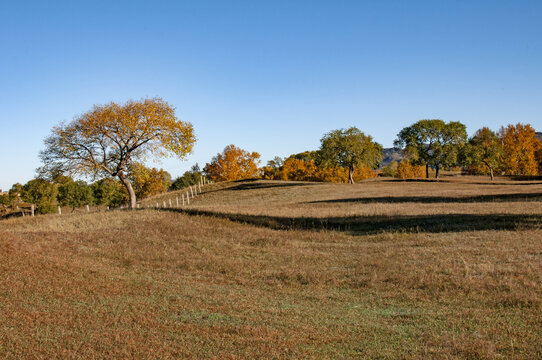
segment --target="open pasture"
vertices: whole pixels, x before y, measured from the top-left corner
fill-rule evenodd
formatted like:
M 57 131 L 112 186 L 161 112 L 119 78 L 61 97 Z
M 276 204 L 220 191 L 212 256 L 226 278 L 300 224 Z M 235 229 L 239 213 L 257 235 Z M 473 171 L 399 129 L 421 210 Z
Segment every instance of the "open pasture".
M 354 185 L 267 181 L 246 181 L 205 185 L 203 193 L 183 208 L 56 215 L 10 219 L 0 222 L 0 353 L 6 358 L 192 358 L 241 359 L 249 358 L 508 359 L 537 359 L 542 357 L 542 182 L 497 181 L 493 184 L 479 177 L 448 177 L 439 182 L 408 182 L 377 179 Z M 150 205 L 178 195 L 170 193 L 144 202 Z

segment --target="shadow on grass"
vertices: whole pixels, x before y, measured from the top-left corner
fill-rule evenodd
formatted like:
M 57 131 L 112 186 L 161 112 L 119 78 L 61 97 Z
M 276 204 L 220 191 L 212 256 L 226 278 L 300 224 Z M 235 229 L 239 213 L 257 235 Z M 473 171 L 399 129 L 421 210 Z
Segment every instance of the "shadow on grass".
M 360 235 L 399 231 L 400 232 L 428 232 L 432 233 L 492 230 L 504 230 L 535 229 L 542 228 L 542 214 L 531 215 L 519 214 L 448 214 L 426 215 L 376 216 L 337 217 L 325 218 L 313 218 L 309 217 L 297 218 L 257 215 L 233 214 L 191 209 L 161 209 L 165 211 L 176 212 L 189 215 L 204 216 L 226 219 L 231 221 L 279 230 L 290 230 L 294 229 L 309 230 L 327 230 L 340 231 Z
M 306 203 L 360 203 L 364 204 L 371 203 L 448 203 L 497 202 L 542 201 L 542 193 L 514 193 L 512 194 L 478 195 L 477 196 L 459 197 L 431 196 L 411 196 L 377 197 L 355 198 L 336 199 L 312 201 Z
M 226 188 L 223 190 L 251 190 L 277 188 L 297 187 L 302 186 L 313 186 L 319 184 L 312 182 L 283 182 L 279 181 L 267 182 L 261 182 L 257 180 L 241 180 L 238 184 L 231 187 Z

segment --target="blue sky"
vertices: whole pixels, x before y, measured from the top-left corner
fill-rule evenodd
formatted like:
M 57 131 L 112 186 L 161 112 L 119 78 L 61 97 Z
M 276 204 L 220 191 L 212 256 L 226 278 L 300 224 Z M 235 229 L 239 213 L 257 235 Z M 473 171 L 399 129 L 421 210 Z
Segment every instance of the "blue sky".
M 52 126 L 85 112 L 94 104 L 159 96 L 176 107 L 179 118 L 193 123 L 199 140 L 193 154 L 183 161 L 169 159 L 155 165 L 166 169 L 174 176 L 180 175 L 197 161 L 202 166 L 227 145 L 232 143 L 247 150 L 261 152 L 263 163 L 272 158 L 318 148 L 321 135 L 333 129 L 356 126 L 389 148 L 399 130 L 420 119 L 433 118 L 466 123 L 469 135 L 482 126 L 498 129 L 501 125 L 520 122 L 532 124 L 540 132 L 542 124 L 542 1 L 413 1 L 300 1 L 87 1 L 0 1 L 0 189 L 7 189 L 15 182 L 25 183 L 34 176 L 39 163 L 38 154 Z

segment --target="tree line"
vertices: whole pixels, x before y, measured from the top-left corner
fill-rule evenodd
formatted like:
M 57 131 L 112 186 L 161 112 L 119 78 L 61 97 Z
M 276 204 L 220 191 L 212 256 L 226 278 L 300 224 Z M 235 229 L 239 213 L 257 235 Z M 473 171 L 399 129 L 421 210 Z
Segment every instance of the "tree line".
M 542 175 L 542 144 L 537 138 L 534 128 L 528 124 L 507 125 L 496 131 L 484 127 L 468 138 L 465 125 L 459 122 L 445 122 L 439 119 L 421 120 L 401 130 L 393 144 L 402 152 L 403 160 L 381 167 L 384 148 L 371 137 L 355 127 L 333 130 L 323 135 L 319 149 L 291 155 L 285 158 L 277 157 L 260 168 L 260 154 L 229 145 L 201 169 L 197 165 L 175 180 L 163 169 L 147 168 L 143 163 L 146 159 L 172 156 L 181 159 L 192 153 L 196 138 L 192 124 L 178 119 L 172 106 L 160 98 L 152 98 L 118 104 L 113 102 L 95 106 L 69 123 L 62 123 L 54 127 L 44 142 L 46 147 L 40 154 L 43 165 L 38 171 L 38 176 L 24 185 L 17 184 L 6 194 L 0 196 L 0 205 L 5 208 L 17 202 L 29 202 L 37 205 L 38 212 L 46 213 L 54 210 L 55 205 L 76 207 L 86 204 L 113 206 L 125 203 L 135 209 L 137 199 L 195 184 L 204 175 L 215 181 L 223 181 L 253 178 L 314 181 L 343 182 L 353 183 L 379 174 L 403 178 L 429 176 L 432 170 L 438 179 L 442 170 L 458 168 L 469 174 L 489 174 L 493 180 L 495 173 L 506 175 Z M 90 184 L 76 179 L 81 176 L 97 180 Z
M 257 165 L 259 154 L 247 152 L 232 145 L 225 148 L 223 154 L 219 154 L 203 169 L 212 178 L 219 181 L 261 177 L 265 179 L 312 181 L 343 182 L 353 183 L 359 180 L 377 176 L 377 170 L 381 175 L 402 178 L 430 178 L 430 170 L 438 180 L 441 170 L 457 169 L 466 174 L 481 175 L 489 175 L 493 181 L 495 173 L 502 175 L 542 175 L 542 144 L 538 138 L 533 127 L 528 124 L 507 125 L 496 132 L 486 127 L 477 130 L 473 136 L 468 138 L 466 126 L 459 122 L 445 122 L 438 119 L 422 120 L 402 129 L 398 134 L 394 144 L 404 157 L 400 162 L 393 162 L 380 169 L 383 147 L 354 126 L 348 129 L 334 130 L 324 135 L 319 149 L 291 155 L 285 158 L 276 157 L 260 169 Z

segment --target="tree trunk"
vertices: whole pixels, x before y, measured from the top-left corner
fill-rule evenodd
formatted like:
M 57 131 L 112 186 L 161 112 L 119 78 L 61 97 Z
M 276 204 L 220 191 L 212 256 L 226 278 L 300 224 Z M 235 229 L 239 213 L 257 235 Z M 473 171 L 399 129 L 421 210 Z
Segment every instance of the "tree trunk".
M 354 170 L 354 166 L 352 165 L 350 165 L 348 171 L 349 169 L 349 176 L 348 183 L 350 184 L 354 184 L 353 176 Z
M 429 166 L 430 165 L 426 164 L 426 179 L 429 179 Z
M 129 207 L 132 209 L 136 209 L 136 197 L 135 192 L 128 178 L 124 173 L 124 172 L 120 171 L 118 174 L 119 178 L 126 188 L 128 192 L 129 196 L 130 203 Z
M 437 165 L 436 168 L 436 174 L 435 178 L 438 179 L 439 179 L 439 165 Z

